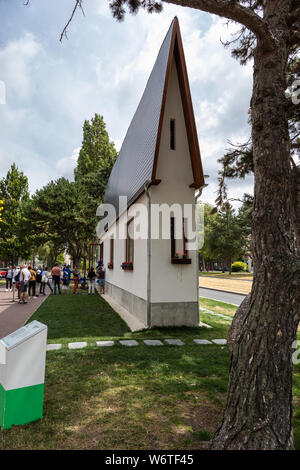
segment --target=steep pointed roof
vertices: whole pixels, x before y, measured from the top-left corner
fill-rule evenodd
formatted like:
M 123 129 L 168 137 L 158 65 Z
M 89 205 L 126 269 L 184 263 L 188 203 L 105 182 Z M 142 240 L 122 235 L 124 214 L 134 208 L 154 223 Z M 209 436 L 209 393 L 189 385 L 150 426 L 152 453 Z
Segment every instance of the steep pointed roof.
M 175 17 L 162 44 L 142 97 L 129 127 L 108 182 L 105 195 L 105 203 L 113 204 L 118 213 L 119 196 L 127 196 L 128 206 L 143 192 L 145 183 L 157 184 L 156 172 L 162 126 L 167 92 L 172 61 L 175 58 L 184 113 L 193 173 L 194 181 L 191 181 L 191 187 L 199 188 L 204 185 L 202 166 L 192 103 L 181 37 L 178 19 Z

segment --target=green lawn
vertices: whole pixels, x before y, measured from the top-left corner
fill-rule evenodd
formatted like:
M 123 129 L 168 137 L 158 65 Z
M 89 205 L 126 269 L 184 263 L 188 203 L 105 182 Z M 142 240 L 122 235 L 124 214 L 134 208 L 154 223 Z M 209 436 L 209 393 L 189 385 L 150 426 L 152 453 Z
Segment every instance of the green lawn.
M 215 313 L 224 315 L 229 316 L 233 318 L 237 308 L 237 306 L 222 302 L 217 301 L 210 299 L 204 298 L 200 298 L 200 308 L 202 308 Z M 201 311 L 200 316 L 202 316 L 202 312 Z
M 40 421 L 0 432 L 0 449 L 191 449 L 204 448 L 220 421 L 225 404 L 228 377 L 229 357 L 226 346 L 208 345 L 194 345 L 193 338 L 225 338 L 230 322 L 222 318 L 201 314 L 201 320 L 212 325 L 212 329 L 181 328 L 155 329 L 132 333 L 114 311 L 98 295 L 88 296 L 84 291 L 77 295 L 49 296 L 30 320 L 36 319 L 48 324 L 48 342 L 64 344 L 60 351 L 47 352 L 44 410 L 44 418 Z M 295 409 L 295 435 L 300 449 L 300 366 L 296 366 L 294 395 L 299 404 Z M 150 339 L 180 338 L 184 340 L 185 346 L 146 347 L 141 340 Z M 82 350 L 67 350 L 67 343 L 75 340 L 88 341 L 88 347 Z M 124 338 L 136 340 L 141 344 L 133 349 L 121 346 L 117 341 Z M 98 348 L 94 342 L 99 339 L 115 340 L 117 344 L 110 348 Z

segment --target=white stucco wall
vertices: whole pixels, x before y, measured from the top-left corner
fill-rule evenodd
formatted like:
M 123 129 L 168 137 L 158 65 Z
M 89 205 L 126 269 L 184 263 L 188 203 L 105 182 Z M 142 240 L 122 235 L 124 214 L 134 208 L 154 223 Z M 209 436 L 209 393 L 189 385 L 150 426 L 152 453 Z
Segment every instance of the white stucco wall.
M 108 269 L 107 265 L 110 260 L 110 239 L 117 227 L 117 231 L 122 223 L 126 224 L 127 216 L 125 213 L 105 234 L 102 239 L 104 242 L 104 264 L 106 271 L 106 280 L 112 284 L 125 290 L 141 298 L 146 300 L 147 296 L 147 239 L 139 239 L 134 241 L 134 268 L 132 271 L 122 270 L 121 265 L 125 260 L 126 255 L 125 240 L 116 238 L 114 242 L 114 269 Z M 147 207 L 146 195 L 142 195 L 137 202 L 137 204 L 133 204 L 128 212 L 130 219 L 130 214 L 133 213 L 138 204 L 142 204 Z M 145 213 L 146 222 L 147 224 L 147 217 Z
M 162 181 L 159 185 L 151 188 L 151 203 L 166 203 L 170 205 L 179 202 L 183 209 L 184 204 L 192 204 L 194 209 L 194 189 L 189 187 L 193 182 L 193 177 L 186 130 L 175 61 L 173 61 L 166 103 L 156 177 Z M 186 302 L 197 301 L 198 294 L 196 286 L 196 251 L 189 251 L 188 257 L 192 259 L 192 265 L 177 265 L 171 264 L 171 240 L 152 240 L 151 255 L 151 268 L 152 272 L 151 291 L 151 302 Z M 175 119 L 175 150 L 170 149 L 170 119 Z M 176 250 L 183 254 L 183 239 L 176 239 Z M 195 222 L 193 216 L 193 230 Z

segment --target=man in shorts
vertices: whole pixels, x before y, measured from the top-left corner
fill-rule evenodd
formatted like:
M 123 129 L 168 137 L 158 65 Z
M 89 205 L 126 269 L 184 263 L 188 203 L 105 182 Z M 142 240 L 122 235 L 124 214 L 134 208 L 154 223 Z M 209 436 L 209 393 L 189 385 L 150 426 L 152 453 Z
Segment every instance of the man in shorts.
M 104 294 L 105 290 L 105 271 L 101 264 L 97 272 L 98 282 L 98 283 L 100 287 L 100 294 Z
M 20 299 L 19 303 L 27 303 L 26 299 L 27 295 L 27 292 L 29 284 L 31 277 L 30 271 L 27 269 L 26 265 L 22 265 L 21 268 L 19 277 L 20 287 L 19 292 L 20 290 Z

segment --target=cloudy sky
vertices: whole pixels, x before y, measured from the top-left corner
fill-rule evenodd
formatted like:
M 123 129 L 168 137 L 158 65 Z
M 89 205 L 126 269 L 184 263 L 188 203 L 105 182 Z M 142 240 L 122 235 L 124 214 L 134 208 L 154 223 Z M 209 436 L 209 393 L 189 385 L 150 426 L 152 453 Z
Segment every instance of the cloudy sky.
M 120 23 L 113 19 L 108 6 L 108 0 L 88 0 L 84 1 L 85 17 L 78 11 L 68 30 L 68 40 L 59 43 L 60 34 L 69 17 L 75 0 L 31 0 L 29 8 L 23 5 L 24 0 L 0 0 L 1 31 L 0 36 L 0 103 L 4 102 L 4 87 L 6 104 L 0 104 L 0 178 L 4 176 L 13 162 L 28 176 L 31 193 L 49 182 L 62 176 L 72 179 L 78 153 L 82 139 L 82 126 L 85 119 L 91 119 L 95 113 L 103 115 L 110 137 L 119 149 L 142 94 L 162 42 L 174 16 L 178 17 L 182 34 L 205 175 L 210 175 L 209 184 L 203 194 L 203 200 L 213 202 L 215 198 L 218 165 L 217 160 L 228 146 L 228 142 L 243 142 L 249 138 L 248 112 L 252 85 L 252 63 L 242 68 L 222 45 L 219 39 L 226 40 L 234 30 L 234 25 L 227 26 L 225 21 L 211 15 L 194 10 L 165 4 L 163 13 L 150 15 L 143 11 L 134 16 L 127 15 L 124 22 Z M 239 197 L 245 192 L 252 192 L 252 178 L 230 183 L 230 197 Z

